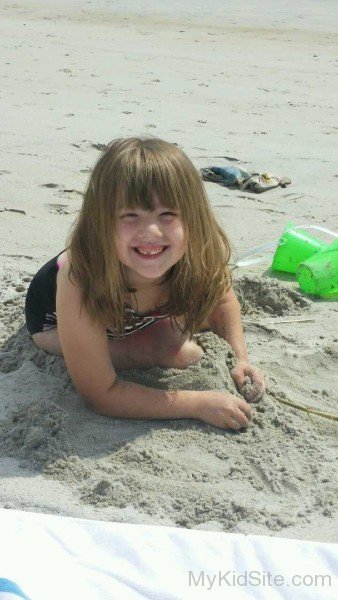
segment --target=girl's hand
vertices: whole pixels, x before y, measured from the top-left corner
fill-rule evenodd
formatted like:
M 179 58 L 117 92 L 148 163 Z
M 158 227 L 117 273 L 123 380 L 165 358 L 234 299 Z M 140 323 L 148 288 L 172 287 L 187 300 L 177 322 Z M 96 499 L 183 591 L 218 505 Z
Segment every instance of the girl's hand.
M 229 372 L 239 391 L 248 402 L 256 402 L 261 399 L 266 389 L 265 381 L 263 372 L 246 361 L 238 361 L 235 367 Z
M 201 392 L 201 400 L 198 405 L 195 417 L 209 424 L 222 429 L 229 428 L 237 430 L 243 427 L 247 427 L 252 416 L 252 409 L 245 401 L 227 392 L 209 391 Z

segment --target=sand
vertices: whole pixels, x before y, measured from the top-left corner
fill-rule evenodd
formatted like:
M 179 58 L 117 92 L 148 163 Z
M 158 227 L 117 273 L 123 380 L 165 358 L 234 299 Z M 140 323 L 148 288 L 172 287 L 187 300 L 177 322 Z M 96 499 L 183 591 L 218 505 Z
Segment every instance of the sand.
M 265 371 L 268 390 L 261 402 L 253 406 L 254 418 L 246 432 L 223 431 L 193 420 L 144 421 L 106 418 L 87 409 L 74 389 L 62 358 L 50 356 L 35 347 L 25 330 L 23 310 L 25 294 L 35 270 L 64 247 L 65 238 L 79 208 L 89 171 L 102 146 L 115 137 L 149 133 L 179 144 L 197 167 L 232 164 L 291 178 L 291 185 L 258 195 L 230 190 L 209 182 L 205 184 L 216 214 L 231 239 L 235 256 L 250 247 L 278 239 L 287 222 L 321 225 L 338 231 L 336 188 L 337 167 L 333 157 L 336 137 L 336 90 L 334 45 L 337 39 L 337 5 L 333 2 L 264 3 L 242 2 L 227 8 L 220 2 L 173 3 L 169 9 L 150 2 L 22 2 L 12 5 L 0 1 L 4 17 L 1 24 L 3 131 L 0 208 L 1 250 L 0 364 L 0 505 L 8 508 L 117 521 L 269 535 L 332 542 L 337 540 L 336 422 L 298 410 L 280 401 L 289 400 L 337 415 L 338 302 L 321 301 L 301 294 L 294 277 L 271 272 L 269 257 L 265 263 L 233 270 L 234 284 L 242 305 L 246 338 L 252 362 Z M 184 370 L 158 368 L 120 372 L 119 377 L 164 389 L 222 389 L 237 393 L 229 374 L 233 358 L 230 347 L 209 331 L 195 338 L 205 351 L 201 362 Z

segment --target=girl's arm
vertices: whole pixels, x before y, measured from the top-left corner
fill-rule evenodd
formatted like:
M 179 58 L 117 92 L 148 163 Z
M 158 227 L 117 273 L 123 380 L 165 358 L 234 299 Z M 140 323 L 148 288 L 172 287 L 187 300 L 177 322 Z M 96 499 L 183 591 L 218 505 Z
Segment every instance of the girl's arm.
M 240 304 L 239 303 L 232 287 L 231 287 L 222 301 L 218 303 L 209 316 L 209 326 L 214 333 L 228 342 L 232 348 L 238 361 L 249 361 L 248 354 L 244 338 L 244 334 L 242 325 Z
M 252 416 L 252 409 L 245 401 L 229 393 L 209 390 L 205 391 L 181 390 L 172 391 L 155 389 L 134 383 L 117 379 L 104 396 L 87 398 L 92 408 L 104 415 L 119 418 L 156 419 L 178 419 L 187 418 L 198 419 L 222 429 L 232 428 L 236 430 L 247 427 Z
M 247 400 L 254 401 L 260 400 L 266 388 L 262 371 L 250 364 L 245 341 L 241 317 L 241 308 L 232 286 L 222 300 L 215 307 L 209 316 L 208 320 L 210 328 L 214 333 L 228 342 L 234 351 L 237 361 L 235 368 L 231 370 L 231 375 L 239 390 L 244 386 L 246 377 L 249 377 L 252 385 L 242 393 Z

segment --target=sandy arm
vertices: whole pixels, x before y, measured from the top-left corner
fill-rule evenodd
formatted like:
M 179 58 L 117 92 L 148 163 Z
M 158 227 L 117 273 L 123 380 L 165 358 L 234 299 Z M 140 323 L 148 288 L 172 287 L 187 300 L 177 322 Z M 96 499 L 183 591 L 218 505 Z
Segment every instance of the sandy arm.
M 210 328 L 214 333 L 228 342 L 232 348 L 238 361 L 249 361 L 244 335 L 241 317 L 241 311 L 239 302 L 232 287 L 231 288 L 220 302 L 215 306 L 208 319 Z
M 255 402 L 261 399 L 266 389 L 264 375 L 261 370 L 250 363 L 244 337 L 243 326 L 242 326 L 240 305 L 232 288 L 231 288 L 222 301 L 217 304 L 209 317 L 209 325 L 212 331 L 228 342 L 234 351 L 237 360 L 236 365 L 230 372 L 233 379 L 239 391 L 247 401 Z
M 231 428 L 236 430 L 248 426 L 251 415 L 251 409 L 246 402 L 230 394 L 214 391 L 197 391 L 183 390 L 173 391 L 153 389 L 137 384 L 116 379 L 106 394 L 100 398 L 96 397 L 91 398 L 86 395 L 87 403 L 97 412 L 103 415 L 118 418 L 157 419 L 174 419 L 189 418 L 198 419 L 222 429 Z
M 107 416 L 112 416 L 116 418 L 163 419 L 197 418 L 201 392 L 180 390 L 180 391 L 159 390 L 127 381 L 116 379 L 113 384 L 103 397 L 99 397 L 91 398 L 86 394 L 87 403 L 96 411 Z

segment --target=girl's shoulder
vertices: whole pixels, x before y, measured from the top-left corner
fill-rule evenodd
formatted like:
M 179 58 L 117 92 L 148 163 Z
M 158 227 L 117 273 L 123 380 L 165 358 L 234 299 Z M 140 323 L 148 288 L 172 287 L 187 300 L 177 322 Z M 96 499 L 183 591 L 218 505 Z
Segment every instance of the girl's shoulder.
M 67 250 L 65 250 L 59 255 L 58 255 L 57 259 L 56 263 L 57 262 L 58 271 L 60 271 L 66 264 L 69 265 L 69 261 L 68 254 Z
M 72 284 L 69 279 L 70 267 L 69 257 L 66 249 L 57 258 L 56 262 L 57 272 L 56 277 L 57 287 L 57 291 L 62 280 L 62 284 L 67 286 Z
M 66 312 L 78 312 L 78 310 L 81 305 L 82 295 L 80 287 L 74 282 L 70 276 L 70 265 L 69 258 L 66 251 L 65 251 L 57 257 L 56 290 L 56 304 L 63 307 Z M 58 314 L 58 320 L 60 315 Z

